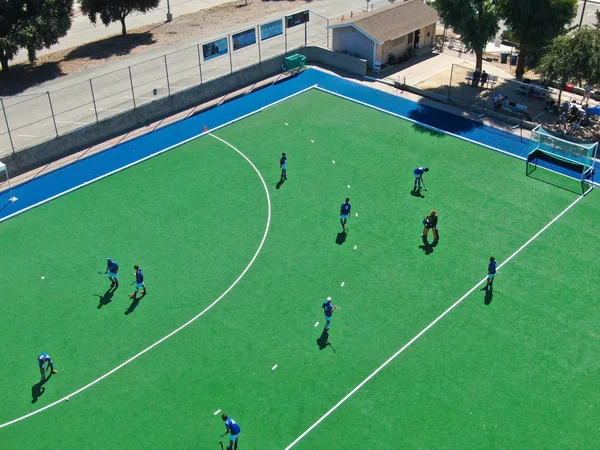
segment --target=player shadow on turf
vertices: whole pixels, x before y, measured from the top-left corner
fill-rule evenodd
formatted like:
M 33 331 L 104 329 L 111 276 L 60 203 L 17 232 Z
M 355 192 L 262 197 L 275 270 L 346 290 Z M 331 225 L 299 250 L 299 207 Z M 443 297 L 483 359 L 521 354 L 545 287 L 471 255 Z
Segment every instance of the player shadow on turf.
M 345 231 L 338 233 L 336 237 L 336 244 L 341 245 L 346 241 L 347 233 L 348 232 Z
M 125 312 L 124 314 L 127 315 L 131 314 L 137 307 L 138 306 L 140 301 L 144 298 L 145 294 L 141 294 L 141 296 L 136 298 L 132 299 L 132 302 L 129 307 Z
M 97 308 L 100 309 L 104 306 L 105 306 L 112 302 L 112 299 L 116 290 L 118 287 L 111 286 L 102 296 L 97 294 L 93 294 L 96 296 L 100 298 L 99 303 Z
M 51 373 L 48 377 L 41 380 L 32 386 L 31 390 L 32 398 L 31 403 L 33 404 L 37 402 L 38 398 L 42 396 L 44 394 L 45 390 L 44 384 L 49 380 L 52 375 Z
M 434 249 L 437 244 L 438 243 L 429 243 L 428 239 L 423 239 L 423 244 L 418 247 L 423 251 L 425 255 L 429 255 L 434 252 Z
M 416 190 L 414 189 L 410 192 L 412 196 L 420 198 L 425 198 L 425 196 L 423 196 L 420 189 Z
M 484 302 L 485 305 L 490 305 L 492 301 L 493 297 L 493 289 L 487 288 L 489 287 L 483 287 L 485 288 L 481 289 L 485 291 Z
M 331 344 L 328 340 L 329 336 L 328 332 L 329 331 L 324 329 L 321 334 L 317 341 L 316 341 L 319 348 L 319 350 L 324 350 L 327 346 L 328 348 L 329 345 L 335 354 L 335 350 Z
M 276 189 L 280 189 L 283 184 L 284 184 L 285 180 L 286 179 L 281 179 L 276 185 Z

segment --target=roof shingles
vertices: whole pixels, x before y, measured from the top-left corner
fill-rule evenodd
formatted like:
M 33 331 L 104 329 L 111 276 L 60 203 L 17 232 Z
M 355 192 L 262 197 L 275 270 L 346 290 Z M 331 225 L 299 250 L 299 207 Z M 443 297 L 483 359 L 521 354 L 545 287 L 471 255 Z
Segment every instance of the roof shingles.
M 398 3 L 397 3 L 366 13 L 343 23 L 334 26 L 331 28 L 338 28 L 352 24 L 374 39 L 380 44 L 386 41 L 400 37 L 427 26 L 438 22 L 439 18 L 436 10 L 426 4 L 421 0 L 412 0 Z

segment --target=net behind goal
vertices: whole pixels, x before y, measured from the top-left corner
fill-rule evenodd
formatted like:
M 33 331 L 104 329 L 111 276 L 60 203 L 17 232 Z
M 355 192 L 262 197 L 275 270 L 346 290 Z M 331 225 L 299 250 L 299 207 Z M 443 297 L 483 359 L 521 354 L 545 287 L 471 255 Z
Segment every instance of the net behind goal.
M 530 165 L 537 167 L 539 160 L 551 161 L 554 165 L 566 167 L 570 173 L 577 177 L 582 182 L 591 177 L 594 169 L 594 163 L 597 152 L 598 143 L 577 143 L 568 141 L 555 136 L 539 125 L 532 130 L 529 146 L 529 152 L 527 160 L 527 173 L 529 175 Z

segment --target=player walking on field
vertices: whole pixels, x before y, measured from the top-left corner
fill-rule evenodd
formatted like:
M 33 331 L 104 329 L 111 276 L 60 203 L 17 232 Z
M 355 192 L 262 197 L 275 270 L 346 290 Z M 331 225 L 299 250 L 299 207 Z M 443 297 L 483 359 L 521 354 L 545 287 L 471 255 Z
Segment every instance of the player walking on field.
M 146 295 L 147 291 L 146 287 L 144 283 L 144 275 L 142 270 L 138 265 L 134 265 L 135 273 L 136 281 L 135 279 L 136 289 L 134 293 L 129 295 L 130 298 L 135 299 L 140 288 L 142 288 L 142 295 Z
M 414 169 L 413 173 L 414 177 L 414 186 L 413 191 L 415 191 L 419 190 L 423 187 L 424 188 L 425 187 L 423 183 L 423 175 L 424 173 L 429 171 L 429 168 L 421 167 L 417 167 L 419 168 Z
M 332 301 L 331 297 L 328 297 L 324 303 L 322 304 L 322 308 L 323 308 L 326 320 L 325 330 L 327 331 L 329 330 L 333 312 L 337 307 L 332 305 L 331 302 Z
M 495 257 L 491 256 L 489 260 L 490 261 L 488 265 L 488 275 L 487 282 L 485 288 L 486 289 L 493 289 L 493 283 L 496 272 L 496 262 Z
M 107 263 L 107 267 L 105 273 L 106 274 L 108 274 L 108 277 L 111 282 L 111 289 L 113 286 L 117 289 L 119 285 L 118 278 L 118 273 L 119 265 L 114 261 L 110 258 L 108 258 Z
M 346 198 L 346 202 L 342 204 L 340 210 L 340 221 L 344 232 L 345 230 L 346 232 L 346 227 L 347 219 L 349 218 L 351 210 L 351 205 L 349 202 L 350 198 Z
M 439 241 L 438 228 L 437 230 L 438 217 L 436 214 L 436 210 L 432 210 L 428 216 L 426 216 L 423 220 L 424 227 L 423 232 L 421 236 L 424 240 L 427 240 L 429 229 L 432 229 L 434 238 L 433 243 L 435 244 Z
M 280 166 L 282 171 L 280 181 L 287 180 L 287 157 L 285 152 L 283 152 L 281 157 L 280 160 Z
M 47 362 L 47 368 L 50 369 L 52 374 L 56 374 L 59 372 L 58 371 L 54 369 L 53 362 L 49 355 L 46 352 L 38 356 L 38 362 L 42 381 L 43 380 L 45 379 L 45 370 L 44 366 Z
M 229 450 L 237 450 L 238 446 L 238 437 L 241 430 L 239 426 L 232 418 L 228 418 L 227 414 L 223 414 L 221 419 L 225 422 L 226 430 L 226 434 L 230 434 L 230 445 L 226 448 Z

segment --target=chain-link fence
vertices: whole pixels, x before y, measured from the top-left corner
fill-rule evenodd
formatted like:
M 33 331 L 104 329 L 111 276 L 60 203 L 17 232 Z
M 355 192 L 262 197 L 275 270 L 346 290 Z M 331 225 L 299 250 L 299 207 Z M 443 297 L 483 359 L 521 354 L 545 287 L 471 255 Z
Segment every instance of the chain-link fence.
M 80 128 L 198 85 L 208 82 L 269 59 L 308 45 L 329 47 L 329 19 L 311 12 L 309 22 L 289 22 L 286 17 L 244 28 L 240 32 L 225 34 L 220 38 L 174 52 L 57 90 L 33 95 L 22 95 L 0 98 L 0 157 L 35 145 Z

